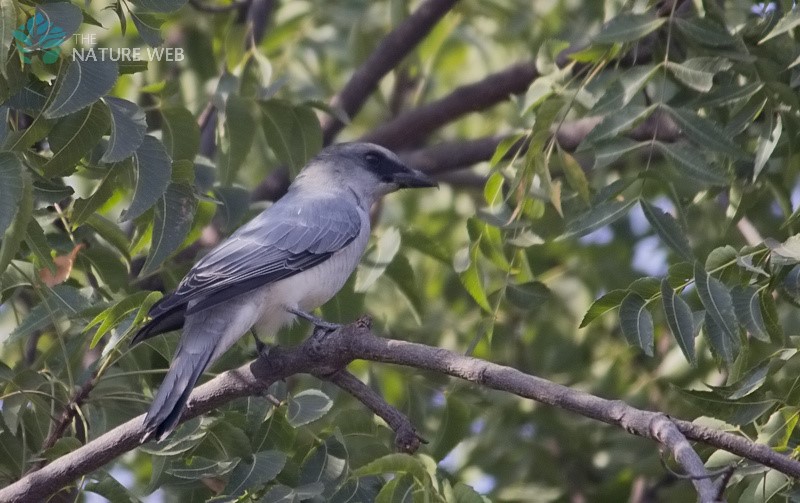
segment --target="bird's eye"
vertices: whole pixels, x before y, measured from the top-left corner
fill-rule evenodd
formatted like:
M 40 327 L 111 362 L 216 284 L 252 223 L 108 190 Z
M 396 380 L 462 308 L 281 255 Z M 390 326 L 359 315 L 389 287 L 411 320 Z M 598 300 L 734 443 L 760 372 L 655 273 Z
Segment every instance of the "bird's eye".
M 372 165 L 376 165 L 380 163 L 381 157 L 379 154 L 372 152 L 368 152 L 370 153 L 365 154 L 365 159 L 368 163 Z

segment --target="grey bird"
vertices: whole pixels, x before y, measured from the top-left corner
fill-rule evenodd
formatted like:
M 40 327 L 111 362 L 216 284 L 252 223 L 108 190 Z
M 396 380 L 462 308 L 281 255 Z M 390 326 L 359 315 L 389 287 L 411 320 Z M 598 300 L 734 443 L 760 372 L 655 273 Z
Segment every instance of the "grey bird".
M 318 323 L 322 322 L 308 313 L 328 301 L 340 290 L 356 267 L 366 247 L 370 233 L 369 208 L 382 196 L 401 188 L 432 187 L 438 185 L 423 173 L 406 167 L 394 153 L 377 145 L 366 143 L 342 143 L 325 148 L 302 169 L 284 196 L 235 232 L 196 263 L 173 293 L 162 298 L 149 312 L 150 320 L 131 340 L 132 345 L 159 334 L 184 328 L 174 358 L 145 418 L 143 442 L 155 437 L 162 441 L 177 425 L 191 391 L 206 368 L 251 329 L 258 340 L 272 335 L 299 316 Z

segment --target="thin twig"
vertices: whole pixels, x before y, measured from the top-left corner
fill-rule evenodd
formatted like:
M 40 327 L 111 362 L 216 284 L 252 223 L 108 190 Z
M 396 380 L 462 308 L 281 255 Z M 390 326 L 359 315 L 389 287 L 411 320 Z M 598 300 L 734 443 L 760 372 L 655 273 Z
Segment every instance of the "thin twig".
M 340 370 L 330 375 L 317 377 L 330 381 L 349 393 L 360 401 L 377 415 L 386 421 L 395 433 L 395 444 L 399 450 L 409 453 L 416 452 L 421 443 L 428 443 L 417 432 L 408 418 L 395 408 L 388 404 L 380 395 L 349 372 L 345 370 Z

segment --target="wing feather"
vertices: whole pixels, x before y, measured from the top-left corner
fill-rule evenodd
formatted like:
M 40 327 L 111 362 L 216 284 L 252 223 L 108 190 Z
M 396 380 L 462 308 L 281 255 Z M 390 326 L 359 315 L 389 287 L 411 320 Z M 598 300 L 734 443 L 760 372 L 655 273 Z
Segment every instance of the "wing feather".
M 174 327 L 175 323 L 163 323 L 165 319 L 175 320 L 176 313 L 187 314 L 201 311 L 249 291 L 291 276 L 320 264 L 354 240 L 361 230 L 361 219 L 355 205 L 345 200 L 333 199 L 309 201 L 299 197 L 284 197 L 237 231 L 198 262 L 181 282 L 174 293 L 161 300 L 150 310 L 151 322 L 134 338 L 133 343 L 163 332 L 159 326 Z

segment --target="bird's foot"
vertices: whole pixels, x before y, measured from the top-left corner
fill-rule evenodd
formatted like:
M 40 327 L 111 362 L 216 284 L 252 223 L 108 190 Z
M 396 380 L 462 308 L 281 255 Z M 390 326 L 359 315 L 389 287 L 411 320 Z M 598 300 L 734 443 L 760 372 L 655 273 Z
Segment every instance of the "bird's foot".
M 328 333 L 340 329 L 342 325 L 324 320 L 302 310 L 294 308 L 287 308 L 287 311 L 313 324 L 316 328 Z

